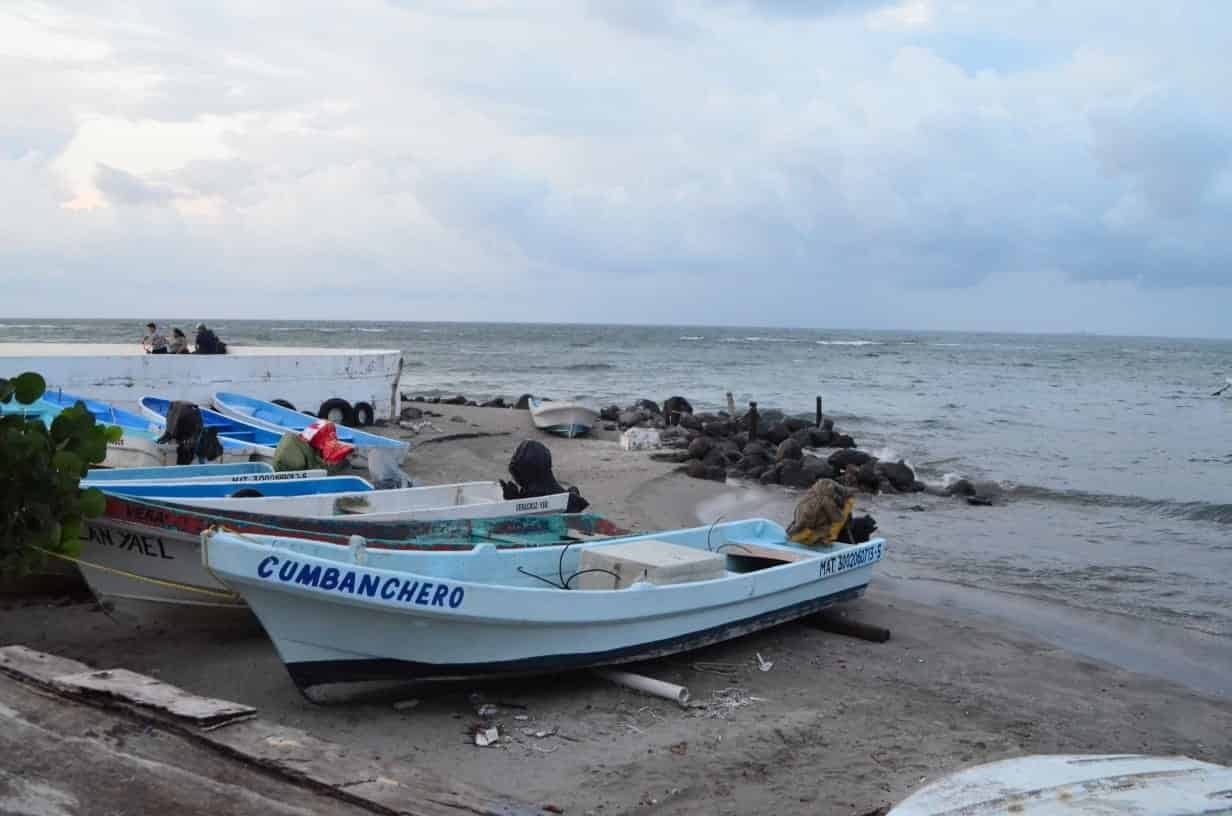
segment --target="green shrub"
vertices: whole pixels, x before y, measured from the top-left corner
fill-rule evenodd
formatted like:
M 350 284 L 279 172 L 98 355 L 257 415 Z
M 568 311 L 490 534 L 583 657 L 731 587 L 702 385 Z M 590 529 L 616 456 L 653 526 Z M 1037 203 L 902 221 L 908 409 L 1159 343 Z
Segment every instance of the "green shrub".
M 0 416 L 0 574 L 20 574 L 43 565 L 46 552 L 74 555 L 78 552 L 83 519 L 101 514 L 105 507 L 104 496 L 96 489 L 81 490 L 78 483 L 92 465 L 104 462 L 108 442 L 121 438 L 121 428 L 99 425 L 82 403 L 57 413 L 49 427 L 40 419 L 13 415 Z M 10 407 L 35 404 L 46 391 L 42 376 L 28 371 L 11 380 L 0 378 L 0 401 Z

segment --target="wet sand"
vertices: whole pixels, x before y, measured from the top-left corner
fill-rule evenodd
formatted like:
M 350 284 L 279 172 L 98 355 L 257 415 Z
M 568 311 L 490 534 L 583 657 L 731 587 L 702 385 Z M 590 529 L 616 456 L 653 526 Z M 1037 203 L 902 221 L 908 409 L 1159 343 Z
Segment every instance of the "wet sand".
M 200 693 L 255 705 L 265 718 L 306 729 L 338 742 L 359 744 L 533 802 L 556 805 L 571 813 L 737 813 L 863 814 L 900 799 L 923 782 L 968 764 L 1028 753 L 1073 752 L 1181 754 L 1232 765 L 1232 701 L 1147 673 L 1138 673 L 1060 648 L 1055 638 L 1033 637 L 1028 611 L 1016 627 L 967 605 L 930 606 L 911 600 L 902 578 L 875 579 L 866 598 L 847 606 L 852 616 L 893 630 L 889 643 L 868 643 L 791 624 L 730 643 L 638 667 L 645 674 L 684 684 L 708 707 L 688 710 L 607 684 L 584 672 L 529 680 L 412 687 L 330 705 L 310 704 L 295 691 L 266 638 L 254 627 L 192 632 L 155 627 L 140 630 L 110 619 L 91 602 L 58 605 L 10 602 L 0 618 L 0 643 L 17 642 L 103 667 L 124 666 Z M 525 412 L 434 405 L 436 431 L 415 435 L 409 470 L 426 483 L 507 477 L 507 460 L 520 440 L 537 437 L 552 448 L 557 479 L 579 487 L 594 509 L 625 525 L 645 530 L 694 524 L 717 507 L 746 506 L 750 495 L 739 488 L 690 479 L 641 453 L 622 452 L 613 431 L 578 440 L 551 439 L 534 431 Z M 512 740 L 491 748 L 477 748 L 467 733 L 479 721 L 469 696 L 473 691 L 500 705 L 499 727 Z M 883 571 L 894 573 L 895 515 L 871 507 L 890 546 Z M 787 494 L 768 494 L 762 515 L 786 522 L 792 504 Z M 391 703 L 412 698 L 419 705 L 397 712 Z M 487 436 L 431 441 L 440 437 L 482 433 Z M 757 655 L 774 666 L 761 672 Z

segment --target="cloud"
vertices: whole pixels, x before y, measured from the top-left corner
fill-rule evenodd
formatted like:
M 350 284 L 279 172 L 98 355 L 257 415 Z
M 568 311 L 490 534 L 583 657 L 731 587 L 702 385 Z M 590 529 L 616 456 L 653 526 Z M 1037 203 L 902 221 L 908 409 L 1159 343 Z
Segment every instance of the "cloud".
M 1232 17 L 1219 3 L 1202 3 L 1158 23 L 1118 14 L 1111 0 L 1042 6 L 1027 0 L 982 5 L 943 0 L 816 2 L 725 0 L 653 3 L 357 3 L 343 26 L 315 0 L 290 16 L 262 3 L 174 6 L 152 3 L 5 8 L 31 35 L 19 49 L 0 34 L 0 117 L 23 126 L 0 136 L 0 208 L 17 214 L 0 224 L 0 281 L 55 280 L 67 289 L 103 270 L 121 270 L 93 308 L 121 309 L 151 275 L 192 274 L 198 282 L 192 294 L 168 290 L 142 296 L 236 309 L 231 293 L 240 284 L 316 313 L 414 318 L 418 299 L 431 297 L 433 315 L 479 319 L 561 319 L 833 323 L 861 319 L 892 327 L 911 321 L 971 324 L 970 308 L 990 324 L 1023 329 L 1055 322 L 1019 309 L 1038 280 L 1087 304 L 1110 291 L 1106 314 L 1084 318 L 1130 332 L 1150 299 L 1124 293 L 1167 291 L 1196 299 L 1189 313 L 1207 316 L 1214 292 L 1232 291 L 1232 173 L 1228 150 L 1232 105 L 1218 76 L 1224 54 L 1218 36 Z M 55 311 L 32 287 L 12 287 L 12 309 Z M 1177 318 L 1176 333 L 1227 331 Z
M 135 175 L 100 162 L 95 175 L 95 186 L 110 202 L 127 205 L 141 205 L 166 203 L 174 198 L 174 193 L 165 187 L 147 182 Z

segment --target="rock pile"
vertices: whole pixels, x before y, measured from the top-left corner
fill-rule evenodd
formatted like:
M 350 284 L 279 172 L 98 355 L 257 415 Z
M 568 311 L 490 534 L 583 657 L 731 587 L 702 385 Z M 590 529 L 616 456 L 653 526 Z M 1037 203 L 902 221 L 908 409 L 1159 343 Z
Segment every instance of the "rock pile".
M 756 431 L 751 435 L 749 415 L 733 418 L 724 413 L 681 415 L 678 426 L 665 429 L 661 437 L 663 445 L 679 452 L 660 457 L 682 462 L 690 476 L 721 481 L 729 477 L 807 489 L 820 479 L 833 479 L 849 487 L 869 492 L 913 492 L 925 489 L 909 466 L 902 462 L 883 462 L 856 448 L 853 438 L 836 430 L 832 418 L 824 418 L 820 428 L 804 418 L 785 416 L 777 409 L 759 412 Z M 815 454 L 820 447 L 836 449 L 826 457 Z

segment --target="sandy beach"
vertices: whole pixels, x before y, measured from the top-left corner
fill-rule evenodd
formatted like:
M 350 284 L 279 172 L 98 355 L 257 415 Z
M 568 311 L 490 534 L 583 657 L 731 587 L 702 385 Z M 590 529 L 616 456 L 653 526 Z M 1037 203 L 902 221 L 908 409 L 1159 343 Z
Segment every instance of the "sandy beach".
M 899 581 L 875 579 L 866 597 L 848 606 L 852 618 L 890 628 L 893 638 L 879 645 L 791 624 L 723 645 L 637 667 L 644 674 L 686 685 L 701 706 L 687 709 L 616 687 L 586 673 L 525 680 L 408 687 L 320 706 L 297 694 L 264 634 L 255 626 L 195 631 L 135 627 L 112 619 L 91 600 L 4 600 L 0 644 L 18 643 L 101 667 L 125 667 L 198 693 L 251 704 L 266 718 L 369 749 L 569 813 L 698 813 L 867 814 L 899 800 L 921 784 L 965 765 L 1028 753 L 1075 752 L 1177 754 L 1232 765 L 1232 700 L 1166 680 L 1167 672 L 1138 672 L 1062 649 L 1053 638 L 1035 637 L 1029 615 L 1017 627 L 958 607 L 915 603 Z M 414 440 L 409 470 L 426 483 L 502 478 L 513 450 L 523 438 L 538 438 L 551 448 L 558 480 L 579 487 L 595 511 L 638 531 L 697 525 L 699 509 L 742 495 L 737 486 L 691 479 L 645 453 L 621 451 L 617 432 L 600 429 L 591 438 L 567 440 L 537 434 L 523 411 L 438 405 L 430 427 L 414 435 L 389 427 L 385 432 Z M 481 749 L 470 740 L 477 701 L 497 704 L 502 743 Z M 885 569 L 893 572 L 897 508 L 878 498 L 859 508 L 876 516 L 889 548 Z M 760 514 L 741 504 L 742 513 L 789 521 L 791 495 L 779 490 Z M 395 709 L 392 703 L 412 699 L 419 704 Z

